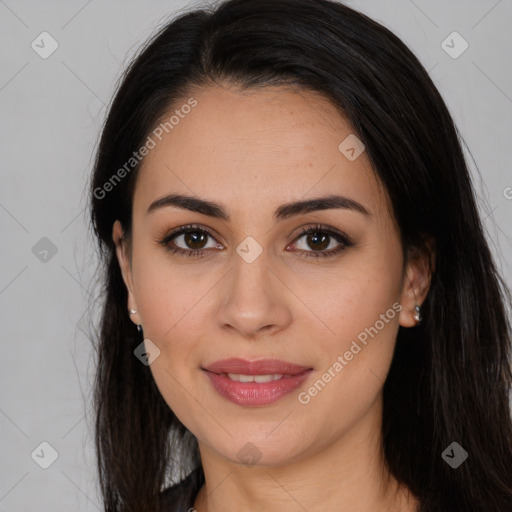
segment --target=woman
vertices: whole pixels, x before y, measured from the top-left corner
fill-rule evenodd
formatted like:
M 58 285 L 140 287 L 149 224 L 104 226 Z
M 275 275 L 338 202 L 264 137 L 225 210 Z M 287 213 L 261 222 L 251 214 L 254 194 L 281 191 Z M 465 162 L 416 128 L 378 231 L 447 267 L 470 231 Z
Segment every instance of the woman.
M 510 332 L 505 306 L 511 297 L 497 271 L 483 232 L 468 171 L 454 124 L 441 97 L 423 67 L 399 39 L 382 26 L 342 4 L 325 0 L 230 0 L 211 9 L 188 12 L 161 29 L 129 67 L 112 103 L 102 134 L 91 184 L 92 223 L 103 255 L 105 291 L 95 392 L 97 453 L 106 511 L 332 510 L 341 511 L 512 511 L 512 429 L 508 399 L 511 381 Z

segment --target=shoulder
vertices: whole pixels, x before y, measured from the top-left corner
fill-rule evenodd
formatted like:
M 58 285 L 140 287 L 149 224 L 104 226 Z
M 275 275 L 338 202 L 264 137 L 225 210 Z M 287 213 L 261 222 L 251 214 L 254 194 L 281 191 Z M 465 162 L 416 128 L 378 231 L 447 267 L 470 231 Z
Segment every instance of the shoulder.
M 192 509 L 195 498 L 200 488 L 204 482 L 204 474 L 201 466 L 194 470 L 182 481 L 169 487 L 162 491 L 160 495 L 161 501 L 161 512 L 187 512 Z

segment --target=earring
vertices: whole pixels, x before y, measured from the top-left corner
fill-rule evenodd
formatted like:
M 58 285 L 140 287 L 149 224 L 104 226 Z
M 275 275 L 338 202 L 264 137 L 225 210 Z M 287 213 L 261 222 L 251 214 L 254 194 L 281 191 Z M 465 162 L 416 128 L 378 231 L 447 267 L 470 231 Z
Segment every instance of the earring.
M 413 318 L 419 323 L 417 324 L 421 323 L 422 318 L 420 306 L 416 304 L 415 309 L 415 313 L 413 316 Z
M 132 315 L 137 313 L 137 310 L 129 309 L 129 314 Z M 142 327 L 141 324 L 139 324 L 137 325 L 137 329 L 140 333 L 142 331 Z

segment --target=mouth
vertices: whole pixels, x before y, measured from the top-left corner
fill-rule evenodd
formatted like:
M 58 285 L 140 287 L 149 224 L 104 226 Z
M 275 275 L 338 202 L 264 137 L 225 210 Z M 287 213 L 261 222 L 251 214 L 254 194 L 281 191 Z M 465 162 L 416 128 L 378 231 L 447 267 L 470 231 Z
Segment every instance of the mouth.
M 250 375 L 230 373 L 222 373 L 217 375 L 222 375 L 226 376 L 232 380 L 237 382 L 241 382 L 245 383 L 250 382 L 265 383 L 273 381 L 278 380 L 284 377 L 289 377 L 289 375 L 285 376 L 282 374 L 272 374 L 254 375 Z
M 218 361 L 202 368 L 214 389 L 219 395 L 233 403 L 242 406 L 262 406 L 275 402 L 301 386 L 313 370 L 313 368 L 274 359 L 269 359 L 257 361 L 249 361 L 237 358 L 232 358 Z

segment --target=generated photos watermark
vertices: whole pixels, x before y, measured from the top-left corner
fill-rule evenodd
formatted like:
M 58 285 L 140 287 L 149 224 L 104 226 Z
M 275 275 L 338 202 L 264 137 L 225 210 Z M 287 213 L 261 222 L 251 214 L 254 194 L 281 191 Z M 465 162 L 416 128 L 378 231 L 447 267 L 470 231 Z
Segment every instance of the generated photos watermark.
M 368 344 L 368 337 L 374 338 L 385 326 L 392 319 L 402 310 L 402 306 L 399 302 L 395 302 L 385 313 L 381 314 L 379 319 L 371 326 L 365 329 L 358 334 L 357 339 L 360 343 L 355 340 L 352 341 L 350 348 L 341 355 L 338 355 L 335 362 L 305 391 L 298 394 L 298 400 L 301 404 L 305 405 L 309 403 L 313 397 L 317 396 L 326 386 L 330 382 L 344 369 L 355 356 L 361 352 L 362 348 Z
M 151 133 L 147 138 L 145 142 L 138 150 L 133 152 L 131 157 L 100 187 L 96 187 L 93 192 L 94 197 L 99 200 L 103 199 L 138 165 L 149 152 L 157 146 L 158 142 L 162 141 L 164 134 L 170 133 L 192 110 L 198 104 L 197 100 L 193 98 L 189 98 L 187 103 L 183 104 L 180 108 L 175 110 L 173 115 L 170 116 L 168 120 L 159 124 Z

